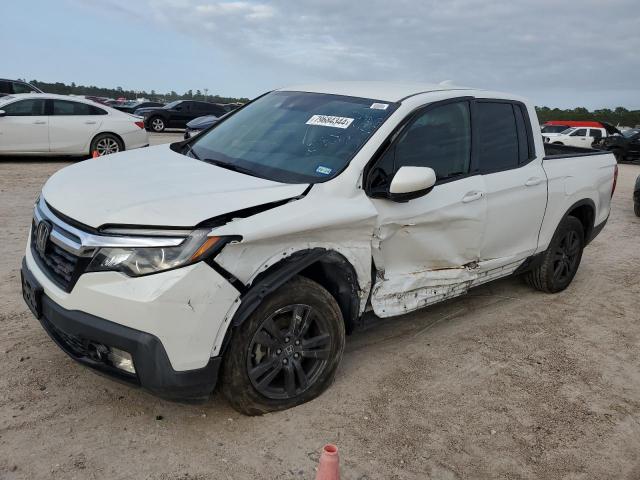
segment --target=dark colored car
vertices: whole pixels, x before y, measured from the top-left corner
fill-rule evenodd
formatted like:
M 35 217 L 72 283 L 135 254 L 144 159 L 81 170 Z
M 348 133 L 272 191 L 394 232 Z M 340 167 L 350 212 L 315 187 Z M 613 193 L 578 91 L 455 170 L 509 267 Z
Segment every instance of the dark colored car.
M 636 216 L 640 217 L 640 176 L 638 176 L 636 180 L 635 185 L 633 196 L 634 206 L 634 212 Z
M 147 130 L 157 132 L 161 132 L 168 128 L 184 128 L 188 122 L 202 116 L 209 115 L 213 115 L 219 117 L 227 113 L 226 109 L 220 105 L 205 102 L 188 100 L 178 100 L 161 107 L 139 108 L 134 111 L 134 115 L 143 116 Z
M 209 127 L 218 122 L 220 117 L 213 115 L 206 115 L 208 116 L 199 117 L 187 123 L 185 132 L 184 139 L 188 139 L 198 134 Z
M 32 93 L 45 93 L 36 87 L 28 83 L 18 80 L 0 79 L 0 97 L 13 94 Z
M 112 107 L 118 110 L 128 113 L 133 114 L 137 109 L 146 108 L 157 108 L 162 107 L 166 104 L 158 102 L 140 102 L 133 101 L 120 104 L 112 105 Z
M 594 144 L 594 148 L 610 150 L 619 162 L 640 162 L 640 128 L 634 128 L 623 132 L 619 135 L 614 135 L 603 138 L 596 144 Z

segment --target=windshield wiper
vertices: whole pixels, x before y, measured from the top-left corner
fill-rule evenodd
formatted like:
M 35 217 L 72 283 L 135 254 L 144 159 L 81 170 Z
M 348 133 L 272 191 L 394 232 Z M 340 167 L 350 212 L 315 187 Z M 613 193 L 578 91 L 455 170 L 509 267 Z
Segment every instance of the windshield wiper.
M 260 177 L 252 171 L 248 169 L 238 166 L 234 164 L 215 159 L 205 158 L 203 161 L 222 168 L 256 177 L 263 178 Z

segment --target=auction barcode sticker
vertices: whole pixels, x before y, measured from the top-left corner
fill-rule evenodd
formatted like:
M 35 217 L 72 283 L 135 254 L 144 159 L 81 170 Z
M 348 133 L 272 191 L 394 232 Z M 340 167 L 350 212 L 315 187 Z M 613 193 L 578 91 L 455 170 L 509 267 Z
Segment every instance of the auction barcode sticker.
M 313 115 L 306 123 L 307 125 L 311 125 L 332 127 L 344 129 L 348 128 L 354 119 L 345 117 L 322 115 Z

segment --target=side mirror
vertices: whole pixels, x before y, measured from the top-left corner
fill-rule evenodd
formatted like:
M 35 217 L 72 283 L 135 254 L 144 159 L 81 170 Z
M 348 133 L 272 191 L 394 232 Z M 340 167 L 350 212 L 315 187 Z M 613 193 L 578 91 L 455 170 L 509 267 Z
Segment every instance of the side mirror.
M 2 110 L 0 110 L 0 117 L 2 117 L 6 116 L 6 111 Z
M 391 182 L 389 189 L 389 199 L 396 201 L 407 201 L 424 195 L 436 184 L 436 173 L 431 167 L 422 167 L 402 166 L 395 174 Z

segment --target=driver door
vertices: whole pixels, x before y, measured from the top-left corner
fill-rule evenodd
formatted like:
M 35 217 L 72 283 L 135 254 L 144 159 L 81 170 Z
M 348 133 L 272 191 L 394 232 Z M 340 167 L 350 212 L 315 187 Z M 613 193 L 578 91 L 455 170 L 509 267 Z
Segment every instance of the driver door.
M 372 244 L 376 275 L 371 298 L 373 310 L 380 317 L 393 316 L 415 310 L 429 304 L 464 293 L 479 274 L 478 264 L 487 214 L 484 182 L 482 175 L 471 175 L 471 121 L 469 100 L 463 99 L 434 103 L 414 114 L 393 143 L 368 172 L 368 191 L 379 214 Z M 404 202 L 396 202 L 384 197 L 393 176 L 401 166 L 420 166 L 434 168 L 437 180 L 435 186 L 423 196 Z

